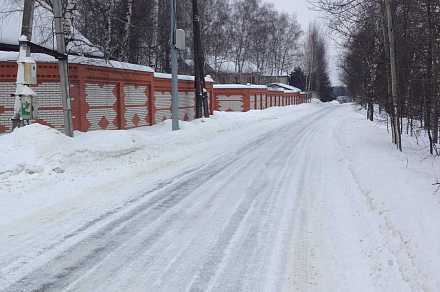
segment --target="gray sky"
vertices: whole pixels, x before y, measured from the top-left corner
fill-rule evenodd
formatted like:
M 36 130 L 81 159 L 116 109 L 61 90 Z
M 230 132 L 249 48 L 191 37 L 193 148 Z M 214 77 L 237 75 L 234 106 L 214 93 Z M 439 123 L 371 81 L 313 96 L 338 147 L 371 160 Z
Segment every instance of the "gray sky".
M 295 13 L 297 16 L 300 23 L 303 24 L 304 31 L 309 23 L 319 18 L 319 13 L 310 9 L 310 4 L 307 3 L 307 0 L 263 0 L 266 2 L 272 3 L 280 10 L 284 12 L 291 13 Z
M 323 20 L 319 12 L 314 11 L 310 8 L 310 4 L 305 0 L 262 0 L 269 3 L 273 3 L 278 10 L 289 13 L 293 13 L 297 15 L 298 20 L 301 24 L 304 32 L 306 31 L 310 22 L 316 21 L 321 24 L 323 30 L 326 30 L 326 25 L 325 20 Z M 330 77 L 334 86 L 340 84 L 337 70 L 338 50 L 334 42 L 330 39 L 328 40 L 329 48 L 328 54 L 329 56 L 329 63 Z

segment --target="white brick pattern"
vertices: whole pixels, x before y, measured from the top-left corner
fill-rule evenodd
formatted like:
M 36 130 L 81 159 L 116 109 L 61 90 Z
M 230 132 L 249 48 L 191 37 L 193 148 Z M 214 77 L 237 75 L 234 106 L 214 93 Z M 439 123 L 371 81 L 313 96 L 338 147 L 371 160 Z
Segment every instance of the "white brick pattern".
M 133 85 L 129 84 L 124 86 L 124 92 L 126 109 L 125 113 L 126 127 L 131 128 L 138 126 L 144 126 L 149 125 L 148 118 L 148 102 L 149 98 L 148 93 L 148 86 Z M 138 118 L 138 123 L 136 124 L 133 122 L 136 114 Z M 127 107 L 129 106 L 137 106 L 135 107 Z
M 0 113 L 0 125 L 6 127 L 7 130 L 9 130 L 11 126 L 11 122 L 10 120 L 13 114 L 14 97 L 11 97 L 10 94 L 15 92 L 15 82 L 1 82 L 0 85 L 0 107 L 6 108 L 10 109 L 2 113 Z
M 220 112 L 221 111 L 243 111 L 243 96 L 239 95 L 230 95 L 232 96 L 219 95 L 217 98 Z
M 117 97 L 113 94 L 116 84 L 106 84 L 102 86 L 101 85 L 88 83 L 85 88 L 86 96 L 86 101 L 90 107 L 99 106 L 106 106 L 110 108 L 106 108 L 94 109 L 90 108 L 89 112 L 85 115 L 90 124 L 89 130 L 101 129 L 99 123 L 104 116 L 108 122 L 108 127 L 105 129 L 118 129 L 113 123 L 117 116 L 117 114 L 113 107 L 117 101 Z

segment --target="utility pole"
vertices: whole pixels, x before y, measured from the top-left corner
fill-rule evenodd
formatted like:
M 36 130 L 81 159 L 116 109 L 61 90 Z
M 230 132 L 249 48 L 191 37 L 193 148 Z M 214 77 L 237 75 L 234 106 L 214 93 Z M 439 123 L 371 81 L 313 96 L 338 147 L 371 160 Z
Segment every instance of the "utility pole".
M 35 92 L 28 86 L 36 84 L 36 72 L 32 73 L 30 72 L 34 70 L 28 70 L 29 64 L 36 71 L 36 63 L 32 60 L 29 43 L 32 38 L 33 22 L 34 8 L 35 0 L 24 0 L 23 13 L 21 32 L 19 39 L 19 44 L 20 48 L 18 60 L 17 61 L 18 65 L 15 94 L 11 94 L 11 96 L 15 97 L 13 118 L 11 118 L 12 124 L 12 131 L 17 127 L 23 126 L 26 119 L 28 124 L 31 118 L 32 118 L 33 106 L 32 98 L 35 97 Z M 29 72 L 35 78 L 30 78 Z
M 64 116 L 64 131 L 67 136 L 73 137 L 72 118 L 69 78 L 68 73 L 68 58 L 66 54 L 65 42 L 64 25 L 64 17 L 63 19 L 61 0 L 53 0 L 53 11 L 54 15 L 56 36 L 57 52 L 64 56 L 58 59 L 58 63 L 60 79 L 60 87 L 62 96 L 62 100 Z
M 178 85 L 178 77 L 177 73 L 178 69 L 177 59 L 176 36 L 176 0 L 170 0 L 171 29 L 170 38 L 171 59 L 172 79 L 172 128 L 173 131 L 179 130 L 179 106 Z
M 389 42 L 390 59 L 391 77 L 392 104 L 393 126 L 394 129 L 393 134 L 393 141 L 396 145 L 400 151 L 402 151 L 401 136 L 399 116 L 398 105 L 399 100 L 398 99 L 397 72 L 396 53 L 395 42 L 394 29 L 393 16 L 391 6 L 391 0 L 385 0 L 385 7 L 386 11 Z
M 193 48 L 195 84 L 196 113 L 196 118 L 202 118 L 204 115 L 207 119 L 210 115 L 209 111 L 208 98 L 208 93 L 206 87 L 204 69 L 205 62 L 201 39 L 200 19 L 198 9 L 198 5 L 197 0 L 192 0 L 193 12 L 193 35 L 194 43 Z
M 25 0 L 24 2 L 24 6 L 22 22 L 21 35 L 19 36 L 26 36 L 28 41 L 32 41 L 33 18 L 34 12 L 34 8 L 35 0 Z M 30 50 L 28 46 L 27 48 L 27 53 L 26 57 L 30 57 Z

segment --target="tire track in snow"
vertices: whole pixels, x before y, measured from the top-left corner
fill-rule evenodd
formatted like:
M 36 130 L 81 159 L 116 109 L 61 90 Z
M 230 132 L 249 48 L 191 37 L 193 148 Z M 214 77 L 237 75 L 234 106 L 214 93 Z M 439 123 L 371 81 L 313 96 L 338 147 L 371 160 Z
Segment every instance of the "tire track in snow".
M 260 269 L 259 275 L 269 275 L 261 268 L 265 265 L 270 266 L 265 260 L 259 265 L 249 265 L 250 260 L 259 260 L 256 256 L 258 247 L 263 247 L 272 246 L 272 250 L 277 250 L 275 243 L 276 228 L 282 228 L 277 224 L 271 230 L 268 226 L 276 221 L 280 221 L 283 214 L 273 212 L 276 208 L 280 209 L 279 202 L 287 193 L 283 193 L 283 186 L 288 183 L 292 173 L 288 170 L 292 168 L 291 160 L 292 156 L 296 157 L 300 148 L 301 142 L 309 131 L 307 127 L 295 133 L 294 137 L 286 137 L 290 133 L 281 133 L 284 137 L 277 148 L 273 149 L 271 155 L 263 158 L 256 158 L 265 160 L 265 165 L 269 164 L 278 165 L 273 171 L 282 175 L 273 177 L 274 181 L 269 188 L 259 189 L 257 184 L 255 190 L 260 198 L 260 202 L 252 202 L 254 206 L 248 209 L 249 211 L 243 219 L 248 224 L 243 224 L 235 225 L 237 229 L 243 229 L 238 232 L 231 233 L 228 237 L 229 239 L 213 247 L 213 251 L 221 249 L 222 254 L 212 253 L 214 256 L 204 264 L 188 291 L 202 291 L 224 289 L 233 291 L 242 290 L 243 282 L 251 283 L 260 279 L 254 279 L 249 282 L 247 278 L 249 270 Z M 273 235 L 265 238 L 269 238 L 273 241 L 262 244 L 257 244 L 258 234 L 264 232 L 269 232 Z M 264 255 L 269 262 L 271 254 Z M 294 146 L 291 148 L 288 147 L 291 142 Z M 233 275 L 242 275 L 235 279 Z M 243 289 L 251 291 L 255 289 L 249 289 Z
M 142 257 L 148 258 L 148 265 L 142 269 L 142 272 L 147 274 L 154 273 L 154 268 L 158 266 L 162 266 L 167 263 L 160 263 L 161 254 L 166 252 L 169 244 L 164 238 L 169 232 L 172 242 L 174 234 L 169 231 L 178 228 L 180 234 L 185 231 L 186 224 L 181 222 L 187 222 L 190 217 L 183 213 L 189 213 L 185 208 L 190 208 L 191 200 L 204 201 L 201 206 L 196 206 L 199 212 L 198 216 L 204 216 L 212 207 L 212 202 L 215 198 L 215 193 L 206 193 L 206 197 L 202 198 L 194 197 L 193 193 L 197 191 L 199 187 L 195 187 L 190 196 L 184 199 L 188 203 L 176 205 L 171 212 L 164 212 L 159 221 L 165 221 L 165 224 L 142 229 L 141 239 L 136 239 L 136 244 L 124 249 L 123 259 L 125 263 L 139 256 L 139 250 L 143 251 L 147 248 L 146 252 L 142 253 Z M 209 184 L 221 173 L 225 173 L 227 178 L 231 178 L 244 170 L 248 165 L 248 158 L 237 160 L 230 164 L 227 170 L 222 170 L 210 179 L 206 180 L 205 184 Z M 106 276 L 110 277 L 119 273 L 122 267 L 116 266 L 112 266 L 111 270 L 106 269 Z M 155 237 L 152 243 L 149 233 L 162 229 L 167 229 L 163 236 Z M 91 269 L 87 274 L 92 274 L 97 269 L 105 265 L 104 259 Z M 109 257 L 106 261 L 112 263 L 119 259 L 112 259 L 113 254 L 110 252 Z M 227 183 L 226 179 L 223 183 L 215 187 L 215 189 L 222 189 Z M 76 280 L 76 282 L 81 282 L 83 277 L 87 282 L 87 275 Z M 75 283 L 68 285 L 74 287 Z M 237 164 L 236 168 L 233 167 Z
M 132 232 L 128 235 L 133 236 L 132 221 L 141 216 L 142 222 L 155 222 L 162 212 L 178 203 L 197 186 L 224 169 L 235 160 L 235 158 L 219 164 L 215 163 L 213 167 L 205 167 L 197 171 L 188 178 L 172 183 L 161 188 L 155 196 L 146 202 L 137 207 L 133 210 L 108 224 L 90 237 L 78 243 L 61 255 L 57 256 L 50 264 L 51 268 L 46 265 L 19 281 L 17 287 L 13 285 L 5 291 L 30 290 L 33 286 L 43 290 L 58 289 L 59 283 L 64 283 L 69 278 L 78 270 L 92 266 L 96 262 L 102 260 L 105 254 L 115 249 L 124 242 L 127 233 Z M 150 244 L 166 230 L 165 226 L 171 222 L 167 220 L 160 229 L 143 243 Z M 260 144 L 258 140 L 253 148 Z M 51 272 L 56 271 L 54 276 Z M 38 283 L 42 281 L 46 283 Z
M 313 291 L 318 275 L 316 269 L 318 265 L 313 251 L 314 247 L 310 238 L 311 232 L 319 234 L 319 230 L 316 230 L 318 220 L 317 216 L 321 211 L 319 210 L 315 196 L 314 186 L 319 186 L 320 182 L 315 180 L 322 177 L 321 162 L 315 157 L 320 154 L 316 153 L 306 152 L 301 156 L 299 161 L 301 170 L 302 170 L 298 177 L 296 205 L 294 217 L 294 228 L 292 236 L 292 244 L 290 248 L 290 255 L 289 263 L 291 263 L 291 269 L 283 290 L 306 291 Z M 312 144 L 318 135 L 323 123 L 327 123 L 324 119 L 316 123 L 311 126 L 311 133 L 304 142 L 305 145 Z M 319 165 L 316 165 L 317 161 Z
M 207 164 L 193 168 L 168 180 L 159 183 L 152 189 L 128 201 L 121 206 L 107 212 L 95 219 L 87 223 L 70 233 L 65 235 L 61 238 L 50 245 L 34 252 L 32 258 L 26 257 L 12 258 L 8 259 L 3 257 L 3 263 L 2 267 L 3 273 L 8 275 L 19 274 L 28 263 L 37 258 L 63 246 L 63 244 L 89 230 L 116 214 L 123 213 L 128 208 L 141 202 L 157 192 L 175 183 L 185 177 L 193 175 L 202 168 L 207 167 L 208 163 Z M 231 155 L 220 158 L 210 163 L 215 164 L 218 160 L 220 161 L 226 159 L 234 160 L 233 156 L 239 157 L 245 152 L 259 147 L 265 140 L 269 140 L 278 133 L 273 131 L 253 141 L 248 145 L 237 151 Z M 161 194 L 153 197 L 146 203 L 142 203 L 142 205 L 131 212 L 128 216 L 129 218 L 133 214 L 138 212 L 138 210 L 154 204 L 164 196 Z M 16 248 L 26 249 L 28 245 L 32 243 L 33 237 L 29 237 L 28 240 L 25 240 L 22 245 Z M 9 251 L 11 255 L 18 254 L 22 254 L 17 250 Z M 116 226 L 118 221 L 112 223 L 108 225 Z M 1 285 L 2 281 L 0 277 L 0 287 L 5 284 Z M 56 224 L 52 227 L 56 229 Z M 125 216 L 121 222 L 125 220 Z
M 143 242 L 144 249 L 151 246 L 167 233 L 167 227 L 182 218 L 178 216 L 163 218 L 165 213 L 171 210 L 193 193 L 196 187 L 222 172 L 230 169 L 231 165 L 237 164 L 248 157 L 247 154 L 270 142 L 279 134 L 280 128 L 265 135 L 232 154 L 219 158 L 197 170 L 191 170 L 181 176 L 159 185 L 154 189 L 129 202 L 128 205 L 137 203 L 147 196 L 152 197 L 115 219 L 73 246 L 44 265 L 26 276 L 7 288 L 6 291 L 51 290 L 57 290 L 62 289 L 82 276 L 105 259 L 109 255 L 123 245 L 125 241 L 143 231 L 142 223 L 147 225 L 158 224 Z M 236 231 L 245 218 L 249 211 L 249 207 L 256 200 L 256 196 L 247 196 L 242 201 L 232 217 L 224 232 L 220 236 L 213 248 L 225 249 Z M 211 257 L 206 261 L 207 269 L 199 276 L 202 286 L 209 282 L 216 273 L 216 269 L 224 254 L 220 254 L 220 257 Z M 85 225 L 64 238 L 64 242 L 84 232 L 108 217 L 116 215 L 125 210 L 127 206 L 109 212 L 105 215 Z M 323 110 L 311 115 L 295 126 L 289 125 L 285 126 L 283 130 L 299 128 L 306 132 L 308 124 L 316 121 L 322 114 Z

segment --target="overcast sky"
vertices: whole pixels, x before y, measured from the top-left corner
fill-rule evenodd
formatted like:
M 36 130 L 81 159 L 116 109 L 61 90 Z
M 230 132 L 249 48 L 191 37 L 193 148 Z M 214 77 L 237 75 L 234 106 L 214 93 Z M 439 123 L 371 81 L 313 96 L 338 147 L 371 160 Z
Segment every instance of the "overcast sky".
M 320 13 L 311 9 L 310 5 L 307 0 L 263 0 L 263 1 L 272 3 L 281 11 L 289 13 L 294 13 L 297 17 L 303 28 L 303 32 L 307 30 L 309 23 L 316 21 L 320 23 L 322 28 L 324 29 L 326 28 L 326 24 L 325 20 L 321 17 Z M 330 76 L 333 84 L 337 86 L 340 82 L 339 81 L 337 69 L 337 61 L 339 56 L 337 47 L 330 38 L 328 41 L 329 47 L 329 62 Z
M 318 19 L 319 17 L 319 13 L 310 9 L 310 4 L 308 4 L 307 0 L 264 0 L 264 1 L 273 3 L 275 6 L 284 12 L 291 13 L 295 13 L 297 16 L 300 23 L 304 24 L 304 29 L 306 28 L 308 23 Z

